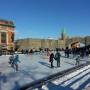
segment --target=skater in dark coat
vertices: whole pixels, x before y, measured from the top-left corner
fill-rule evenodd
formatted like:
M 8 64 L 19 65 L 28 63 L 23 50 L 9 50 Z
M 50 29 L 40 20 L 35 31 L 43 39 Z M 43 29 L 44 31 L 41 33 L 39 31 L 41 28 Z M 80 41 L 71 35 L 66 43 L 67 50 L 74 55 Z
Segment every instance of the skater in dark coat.
M 14 60 L 14 54 L 12 54 L 9 58 L 9 65 L 10 63 L 11 67 L 14 67 L 14 62 L 13 64 Z
M 49 62 L 51 62 L 51 68 L 55 67 L 53 65 L 54 55 L 52 51 L 49 58 Z
M 55 57 L 54 57 L 57 62 L 57 67 L 60 67 L 60 57 L 61 55 L 57 49 L 56 52 Z

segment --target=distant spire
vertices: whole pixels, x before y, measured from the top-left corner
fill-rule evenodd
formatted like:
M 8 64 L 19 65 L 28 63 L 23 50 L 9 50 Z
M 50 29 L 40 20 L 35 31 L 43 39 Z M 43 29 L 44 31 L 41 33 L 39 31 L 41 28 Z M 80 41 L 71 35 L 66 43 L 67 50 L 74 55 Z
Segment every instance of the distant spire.
M 63 40 L 67 38 L 66 29 L 64 28 L 62 28 L 61 33 L 61 39 Z
M 64 34 L 66 34 L 66 29 L 64 28 L 66 27 L 62 28 L 61 32 Z

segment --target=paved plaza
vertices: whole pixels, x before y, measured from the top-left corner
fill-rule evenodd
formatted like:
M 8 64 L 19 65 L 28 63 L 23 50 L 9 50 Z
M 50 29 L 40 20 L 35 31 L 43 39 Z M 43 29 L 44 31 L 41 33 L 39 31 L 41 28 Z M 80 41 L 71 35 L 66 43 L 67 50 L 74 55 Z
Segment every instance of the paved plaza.
M 16 72 L 13 68 L 12 69 L 8 62 L 9 60 L 10 55 L 4 55 L 0 56 L 0 90 L 18 90 L 18 88 L 33 81 L 38 80 L 42 78 L 46 77 L 55 73 L 68 69 L 76 66 L 75 63 L 76 63 L 75 58 L 74 59 L 72 55 L 71 54 L 70 58 L 66 58 L 65 59 L 64 54 L 65 53 L 61 52 L 62 57 L 61 58 L 61 65 L 58 69 L 57 67 L 56 64 L 57 66 L 55 59 L 54 62 L 54 68 L 52 68 L 51 69 L 49 60 L 48 56 L 47 56 L 44 54 L 42 54 L 36 53 L 32 55 L 20 54 L 19 55 L 20 60 L 21 62 L 19 64 L 19 71 Z M 86 58 L 81 59 L 80 64 L 85 63 L 88 61 L 90 61 L 90 58 L 84 57 Z M 87 75 L 90 76 L 90 74 Z M 56 89 L 51 89 L 54 90 Z M 50 88 L 49 90 L 51 90 Z

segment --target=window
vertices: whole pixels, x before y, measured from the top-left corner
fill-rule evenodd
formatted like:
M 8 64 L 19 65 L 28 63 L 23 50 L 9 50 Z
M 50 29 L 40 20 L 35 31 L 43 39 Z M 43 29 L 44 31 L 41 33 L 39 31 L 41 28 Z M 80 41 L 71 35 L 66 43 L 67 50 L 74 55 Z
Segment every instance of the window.
M 12 33 L 11 36 L 11 42 L 14 42 L 14 33 Z
M 6 43 L 6 32 L 1 32 L 1 43 Z

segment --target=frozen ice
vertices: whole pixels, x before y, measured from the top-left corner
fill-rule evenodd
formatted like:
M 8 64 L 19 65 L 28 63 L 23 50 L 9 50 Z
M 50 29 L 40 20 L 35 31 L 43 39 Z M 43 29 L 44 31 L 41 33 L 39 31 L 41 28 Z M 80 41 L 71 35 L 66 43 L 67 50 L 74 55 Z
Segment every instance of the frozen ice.
M 48 56 L 39 54 L 29 55 L 19 54 L 19 56 L 21 63 L 19 63 L 19 71 L 17 72 L 16 73 L 15 69 L 10 66 L 8 62 L 9 60 L 10 55 L 4 55 L 0 56 L 0 90 L 17 90 L 22 86 L 31 82 L 34 81 L 38 80 L 42 78 L 53 74 L 59 72 L 70 68 L 75 67 L 75 62 L 76 62 L 73 58 L 69 58 L 61 57 L 61 67 L 57 68 L 56 60 L 55 62 L 54 60 L 54 68 L 50 68 L 50 63 L 48 59 L 49 59 Z M 78 74 L 79 73 L 74 73 L 76 74 L 72 74 L 68 76 L 63 77 L 65 78 L 62 77 L 62 79 L 58 79 L 62 81 L 61 82 L 59 80 L 58 82 L 60 86 L 60 82 L 61 84 L 61 87 L 65 87 L 67 86 L 63 86 L 65 82 L 66 81 L 71 78 L 75 80 L 75 79 L 71 77 L 72 75 L 74 78 L 74 76 Z M 88 73 L 90 71 L 90 68 L 88 67 L 84 69 L 79 72 L 80 73 L 82 72 L 83 74 L 83 71 L 85 72 L 83 75 L 86 73 Z M 54 80 L 52 83 L 52 84 L 50 83 L 51 86 L 54 85 L 55 85 L 56 90 L 58 90 L 58 88 L 59 88 L 57 84 L 56 86 L 54 82 L 53 84 Z M 85 62 L 90 60 L 88 57 L 87 59 L 89 60 L 81 60 L 81 63 L 87 63 Z M 48 88 L 48 90 L 53 90 L 55 89 L 49 89 L 48 84 L 47 86 L 43 86 L 43 88 Z M 88 74 L 88 78 L 85 79 L 88 80 L 89 78 L 89 76 L 90 74 Z M 72 88 L 74 85 L 71 87 L 70 88 L 74 89 Z M 60 54 L 64 55 L 63 53 Z M 88 70 L 84 71 L 86 69 Z M 82 74 L 78 75 L 80 76 Z M 63 85 L 62 83 L 63 82 L 64 82 Z M 81 77 L 77 77 L 79 78 Z M 62 88 L 61 90 L 63 90 Z

